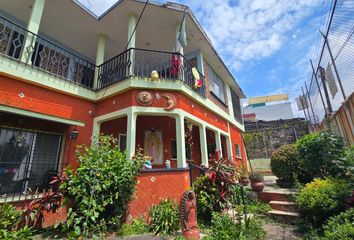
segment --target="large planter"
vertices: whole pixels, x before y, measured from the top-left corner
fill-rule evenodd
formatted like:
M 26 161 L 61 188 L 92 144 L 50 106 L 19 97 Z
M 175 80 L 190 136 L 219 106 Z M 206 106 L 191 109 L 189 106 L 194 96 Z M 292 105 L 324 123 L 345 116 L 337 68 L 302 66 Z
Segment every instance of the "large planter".
M 263 181 L 251 181 L 251 186 L 253 191 L 258 192 L 262 192 L 264 188 L 264 186 L 265 186 Z
M 277 178 L 276 183 L 280 188 L 289 188 L 293 187 L 293 182 L 291 180 L 285 179 L 278 179 Z
M 248 177 L 244 176 L 242 176 L 239 180 L 239 181 L 243 186 L 247 186 L 249 184 L 249 180 Z

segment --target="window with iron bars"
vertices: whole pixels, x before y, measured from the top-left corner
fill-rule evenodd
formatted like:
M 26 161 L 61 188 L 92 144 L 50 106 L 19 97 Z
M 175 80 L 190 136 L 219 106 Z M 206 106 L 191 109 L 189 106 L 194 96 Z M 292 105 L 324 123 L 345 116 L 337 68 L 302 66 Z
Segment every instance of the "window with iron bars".
M 0 127 L 0 198 L 15 199 L 15 196 L 26 196 L 35 193 L 41 192 L 48 188 L 50 180 L 53 176 L 59 174 L 59 159 L 62 137 L 61 135 L 38 132 L 27 130 Z

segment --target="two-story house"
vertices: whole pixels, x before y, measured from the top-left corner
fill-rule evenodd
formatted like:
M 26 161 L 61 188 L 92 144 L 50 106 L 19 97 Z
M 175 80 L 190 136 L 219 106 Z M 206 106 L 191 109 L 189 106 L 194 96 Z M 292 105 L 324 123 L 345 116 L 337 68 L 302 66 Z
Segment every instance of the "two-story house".
M 76 166 L 75 150 L 78 144 L 90 145 L 92 137 L 100 133 L 111 134 L 118 138 L 121 150 L 126 150 L 130 160 L 139 145 L 153 158 L 152 170 L 141 173 L 133 215 L 138 215 L 140 210 L 146 209 L 146 205 L 162 197 L 178 197 L 194 177 L 188 169 L 189 164 L 207 166 L 210 153 L 220 148 L 223 157 L 231 158 L 239 165 L 246 160 L 242 137 L 244 127 L 241 118 L 240 98 L 245 97 L 238 84 L 213 47 L 205 32 L 188 7 L 175 3 L 158 4 L 135 0 L 120 0 L 102 15 L 97 16 L 75 0 L 0 0 L 0 201 L 19 201 L 30 198 L 35 191 L 40 192 L 47 186 L 49 177 L 60 172 L 68 164 Z M 186 45 L 176 48 L 176 42 L 181 33 L 181 24 L 185 25 Z M 171 169 L 165 169 L 166 160 L 171 161 Z M 138 193 L 148 193 L 143 196 Z

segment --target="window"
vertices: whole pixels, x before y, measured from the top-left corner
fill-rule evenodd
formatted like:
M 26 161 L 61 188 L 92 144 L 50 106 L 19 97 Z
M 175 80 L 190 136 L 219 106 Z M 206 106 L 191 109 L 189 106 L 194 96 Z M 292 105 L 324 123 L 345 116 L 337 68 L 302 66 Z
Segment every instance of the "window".
M 240 145 L 236 144 L 235 143 L 236 157 L 238 158 L 242 158 L 240 149 Z
M 235 119 L 239 122 L 242 123 L 242 115 L 241 110 L 240 99 L 235 92 L 231 89 L 231 94 L 233 109 Z
M 0 128 L 0 194 L 14 194 L 27 193 L 31 191 L 41 191 L 47 187 L 52 176 L 58 174 L 61 139 L 60 135 L 35 132 L 18 130 L 19 129 Z
M 176 140 L 174 139 L 172 140 L 171 141 L 171 158 L 176 159 L 177 159 L 177 149 Z M 185 144 L 186 158 L 187 160 L 191 160 L 192 158 L 192 152 L 190 147 L 186 142 Z
M 225 94 L 224 83 L 214 70 L 212 68 L 210 65 L 206 65 L 208 66 L 208 77 L 210 85 L 210 90 L 214 96 L 215 95 L 221 102 L 225 103 Z
M 212 144 L 207 144 L 207 145 L 208 159 L 210 155 L 214 155 L 216 150 L 216 144 L 214 143 L 210 143 Z
M 119 134 L 119 140 L 118 138 L 119 142 L 118 144 L 119 146 L 119 150 L 121 151 L 125 151 L 126 149 L 126 134 Z

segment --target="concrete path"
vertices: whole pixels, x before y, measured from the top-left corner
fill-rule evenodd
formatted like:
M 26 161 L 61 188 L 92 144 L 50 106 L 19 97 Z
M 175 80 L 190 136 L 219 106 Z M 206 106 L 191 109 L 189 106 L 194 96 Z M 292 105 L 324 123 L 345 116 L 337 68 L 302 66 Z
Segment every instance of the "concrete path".
M 296 240 L 301 239 L 295 232 L 295 231 L 294 227 L 280 224 L 274 223 L 264 223 L 263 222 L 262 227 L 266 232 L 266 235 L 265 240 Z

